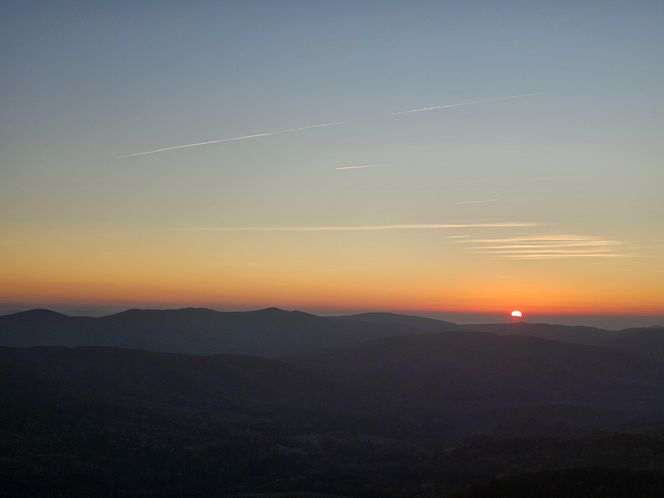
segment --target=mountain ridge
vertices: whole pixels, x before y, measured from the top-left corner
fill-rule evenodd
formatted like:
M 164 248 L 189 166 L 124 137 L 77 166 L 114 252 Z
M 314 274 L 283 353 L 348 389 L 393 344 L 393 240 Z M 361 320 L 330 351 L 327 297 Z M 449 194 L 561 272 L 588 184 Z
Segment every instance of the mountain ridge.
M 648 334 L 658 341 L 662 328 L 657 326 L 616 331 L 592 327 L 523 322 L 476 324 L 461 324 L 425 317 L 392 313 L 363 313 L 352 315 L 320 316 L 300 311 L 271 307 L 248 311 L 220 311 L 207 308 L 186 307 L 177 309 L 148 309 L 134 308 L 101 317 L 83 316 L 71 316 L 45 309 L 34 309 L 0 316 L 0 346 L 19 347 L 44 346 L 103 346 L 202 355 L 219 353 L 250 354 L 270 357 L 315 350 L 336 349 L 374 339 L 393 336 L 454 332 L 483 332 L 501 335 L 531 336 L 576 344 L 596 344 L 664 361 L 664 346 L 656 348 L 657 355 L 648 347 L 630 346 L 631 341 L 637 343 L 643 334 Z

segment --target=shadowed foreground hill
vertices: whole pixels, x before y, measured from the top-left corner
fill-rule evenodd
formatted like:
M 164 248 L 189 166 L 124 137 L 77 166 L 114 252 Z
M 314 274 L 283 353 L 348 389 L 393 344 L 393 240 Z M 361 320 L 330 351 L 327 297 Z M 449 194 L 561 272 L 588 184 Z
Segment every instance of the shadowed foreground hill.
M 499 475 L 568 467 L 644 468 L 664 471 L 664 440 L 654 435 L 585 433 L 579 428 L 602 429 L 599 413 L 624 407 L 634 410 L 610 421 L 615 429 L 626 420 L 636 423 L 650 421 L 663 393 L 661 364 L 613 351 L 530 338 L 454 332 L 439 334 L 374 340 L 339 352 L 299 355 L 283 361 L 234 355 L 191 356 L 111 348 L 0 348 L 0 480 L 4 497 L 203 497 L 286 492 L 319 493 L 367 498 L 440 498 L 461 488 Z M 518 421 L 520 439 L 503 437 L 502 420 Z M 552 413 L 566 420 L 567 428 L 547 425 Z M 578 412 L 583 413 L 584 424 L 578 424 Z M 469 434 L 485 434 L 463 440 Z
M 478 485 L 452 496 L 451 498 L 604 498 L 659 498 L 664 496 L 664 474 L 644 471 L 592 469 L 571 469 L 505 477 L 485 484 Z
M 354 390 L 364 399 L 387 411 L 420 413 L 423 417 L 456 413 L 468 421 L 469 414 L 496 409 L 516 408 L 524 406 L 572 406 L 607 410 L 627 416 L 659 413 L 664 407 L 664 364 L 604 348 L 557 342 L 524 336 L 497 336 L 492 334 L 467 332 L 448 333 L 378 339 L 344 350 L 297 355 L 288 360 L 294 365 L 314 371 Z
M 19 400 L 30 399 L 82 400 L 108 405 L 159 407 L 165 409 L 206 410 L 245 409 L 251 407 L 308 406 L 321 400 L 330 401 L 338 392 L 333 383 L 308 372 L 304 372 L 278 361 L 257 357 L 234 355 L 191 356 L 115 348 L 93 347 L 79 348 L 0 348 L 0 373 L 3 397 L 8 404 L 16 404 Z
M 339 416 L 338 411 L 343 402 L 335 386 L 313 374 L 270 359 L 232 355 L 194 356 L 112 348 L 0 348 L 0 495 L 10 497 L 222 496 L 231 491 L 242 491 L 250 483 L 273 482 L 285 470 L 269 462 L 288 450 L 278 444 L 284 435 L 319 431 L 340 421 L 353 428 L 352 418 Z M 296 475 L 303 456 L 296 451 L 288 470 Z
M 624 331 L 617 337 L 604 341 L 598 344 L 606 347 L 627 352 L 649 358 L 655 359 L 664 362 L 664 327 L 656 326 L 651 327 L 632 329 L 628 329 Z

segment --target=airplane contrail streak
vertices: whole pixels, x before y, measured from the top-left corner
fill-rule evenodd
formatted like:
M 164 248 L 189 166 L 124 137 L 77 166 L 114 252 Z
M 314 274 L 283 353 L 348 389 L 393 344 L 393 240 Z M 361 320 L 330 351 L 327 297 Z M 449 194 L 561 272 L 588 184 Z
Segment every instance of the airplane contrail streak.
M 375 168 L 382 167 L 382 165 L 377 165 L 367 164 L 369 165 L 365 165 L 347 166 L 334 168 L 337 170 L 353 170 L 358 169 Z
M 471 101 L 441 105 L 417 108 L 394 112 L 391 115 L 400 115 L 414 113 L 434 111 L 439 110 L 458 107 L 471 105 L 509 100 L 539 95 L 541 93 L 530 93 L 526 94 L 521 94 L 495 98 Z
M 606 253 L 597 253 L 593 254 L 581 253 L 569 253 L 565 254 L 526 254 L 522 255 L 518 254 L 514 255 L 498 255 L 495 257 L 502 259 L 527 260 L 542 260 L 559 259 L 582 258 L 617 258 L 615 259 L 624 258 L 629 258 L 634 256 L 624 254 Z
M 533 227 L 539 225 L 535 223 L 517 222 L 498 222 L 496 223 L 447 224 L 403 224 L 381 225 L 347 226 L 315 226 L 293 227 L 198 227 L 190 228 L 191 231 L 224 231 L 228 232 L 249 231 L 278 232 L 321 232 L 344 231 L 374 231 L 397 230 L 447 229 L 470 228 L 510 228 Z
M 238 141 L 290 133 L 311 129 L 341 125 L 347 123 L 342 121 L 317 124 L 268 132 L 264 132 L 239 136 L 172 146 L 118 156 L 117 159 L 122 159 L 149 155 L 174 150 L 191 148 L 220 143 Z M 395 112 L 390 113 L 394 116 L 415 113 L 432 111 L 464 106 L 522 98 L 532 96 L 539 95 L 542 93 L 528 93 L 495 98 L 442 105 L 418 108 Z M 359 167 L 343 167 L 335 169 L 359 169 Z M 377 167 L 375 166 L 364 166 L 367 167 Z
M 494 198 L 492 199 L 481 200 L 463 201 L 459 201 L 458 204 L 481 204 L 495 202 L 502 200 L 499 198 Z
M 330 122 L 328 123 L 324 123 L 269 132 L 265 132 L 241 136 L 225 138 L 201 142 L 165 147 L 157 149 L 141 152 L 123 155 L 117 158 L 120 159 L 143 156 L 172 150 L 190 148 L 213 144 L 227 142 L 238 141 L 262 137 L 278 135 L 318 128 L 334 126 L 344 124 L 344 122 Z

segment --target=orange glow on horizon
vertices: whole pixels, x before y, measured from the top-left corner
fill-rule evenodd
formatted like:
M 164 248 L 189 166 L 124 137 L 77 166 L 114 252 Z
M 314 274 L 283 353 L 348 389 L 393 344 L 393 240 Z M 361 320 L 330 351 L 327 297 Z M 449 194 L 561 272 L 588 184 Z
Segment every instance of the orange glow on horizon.
M 218 309 L 247 309 L 274 306 L 290 309 L 382 311 L 428 314 L 452 312 L 504 315 L 517 302 L 532 316 L 551 314 L 562 315 L 651 315 L 664 314 L 664 280 L 656 272 L 627 266 L 592 265 L 582 262 L 506 262 L 464 252 L 455 245 L 447 248 L 449 254 L 443 259 L 438 252 L 416 252 L 409 239 L 393 241 L 391 233 L 367 236 L 354 234 L 297 235 L 293 238 L 251 234 L 226 236 L 222 239 L 208 236 L 199 238 L 174 232 L 117 234 L 96 233 L 96 237 L 72 233 L 35 232 L 19 243 L 0 246 L 0 303 L 47 303 L 67 305 L 161 307 L 203 306 Z
M 1 283 L 0 302 L 11 303 L 48 303 L 64 305 L 147 307 L 175 307 L 198 306 L 219 309 L 253 309 L 274 306 L 289 309 L 346 310 L 365 311 L 369 310 L 427 314 L 444 313 L 491 314 L 500 315 L 510 302 L 519 301 L 526 305 L 531 316 L 551 314 L 560 315 L 662 315 L 664 311 L 655 300 L 649 304 L 641 300 L 631 303 L 621 296 L 600 302 L 577 296 L 568 300 L 553 291 L 536 293 L 526 298 L 527 294 L 521 287 L 492 295 L 487 292 L 472 292 L 460 285 L 456 287 L 458 295 L 452 290 L 440 291 L 435 287 L 400 286 L 362 285 L 358 282 L 349 286 L 334 282 L 319 282 L 316 288 L 308 288 L 305 282 L 295 286 L 276 283 L 257 285 L 251 281 L 226 281 L 226 284 L 206 281 L 193 282 L 186 286 L 182 281 L 155 278 L 141 282 L 92 281 L 62 282 L 56 280 L 38 282 L 14 281 Z

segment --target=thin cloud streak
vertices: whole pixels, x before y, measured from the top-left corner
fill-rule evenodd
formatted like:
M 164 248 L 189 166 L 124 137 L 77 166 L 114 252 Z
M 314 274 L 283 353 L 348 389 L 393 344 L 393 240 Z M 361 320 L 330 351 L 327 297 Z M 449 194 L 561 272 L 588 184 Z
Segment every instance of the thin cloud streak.
M 165 147 L 157 149 L 141 152 L 123 155 L 117 158 L 121 159 L 149 155 L 172 150 L 191 148 L 208 145 L 220 143 L 238 141 L 270 136 L 292 133 L 311 129 L 343 125 L 345 123 L 340 121 L 312 125 L 269 132 L 265 132 L 235 137 L 225 138 L 201 142 Z
M 502 200 L 499 198 L 492 198 L 494 199 L 479 200 L 463 201 L 459 201 L 458 204 L 480 204 L 496 202 Z
M 360 165 L 350 166 L 336 167 L 335 170 L 351 170 L 360 169 L 375 168 L 379 168 L 384 166 L 382 165 L 377 165 L 370 164 L 366 165 Z
M 540 254 L 508 255 L 497 255 L 496 257 L 503 259 L 528 260 L 543 260 L 560 259 L 583 258 L 628 258 L 633 256 L 623 254 L 603 253 L 592 254 L 584 253 L 569 253 L 565 254 Z
M 503 250 L 526 249 L 534 249 L 549 248 L 553 249 L 566 248 L 590 248 L 615 247 L 623 244 L 622 242 L 616 241 L 596 240 L 598 241 L 576 242 L 555 242 L 540 244 L 511 244 L 501 245 L 483 246 L 483 249 L 498 249 Z
M 554 242 L 558 241 L 562 242 L 579 241 L 594 241 L 601 240 L 596 237 L 583 235 L 565 234 L 553 234 L 551 235 L 542 235 L 524 236 L 504 238 L 480 239 L 474 239 L 473 242 L 484 243 L 521 242 L 539 242 L 543 241 L 548 242 Z
M 523 222 L 499 222 L 497 223 L 446 224 L 402 224 L 380 225 L 346 226 L 316 226 L 294 227 L 199 227 L 189 228 L 188 231 L 233 232 L 251 231 L 266 232 L 323 232 L 346 231 L 377 231 L 400 230 L 415 230 L 484 228 L 521 228 L 539 226 L 535 223 Z
M 503 97 L 471 101 L 441 105 L 417 108 L 394 112 L 392 114 L 393 116 L 423 112 L 427 112 L 458 107 L 472 105 L 516 99 L 539 95 L 541 94 L 540 92 L 534 93 L 520 94 Z
M 476 245 L 470 251 L 476 254 L 484 254 L 504 259 L 525 260 L 541 260 L 579 258 L 622 258 L 631 256 L 616 252 L 623 245 L 623 241 L 603 239 L 595 236 L 564 234 L 550 234 L 548 235 L 535 235 L 505 238 L 485 239 L 477 239 L 460 241 Z
M 535 255 L 542 254 L 540 255 L 570 254 L 615 254 L 608 249 L 560 249 L 543 248 L 539 249 L 481 249 L 472 252 L 479 254 L 493 254 L 498 255 L 502 254 L 509 255 Z

